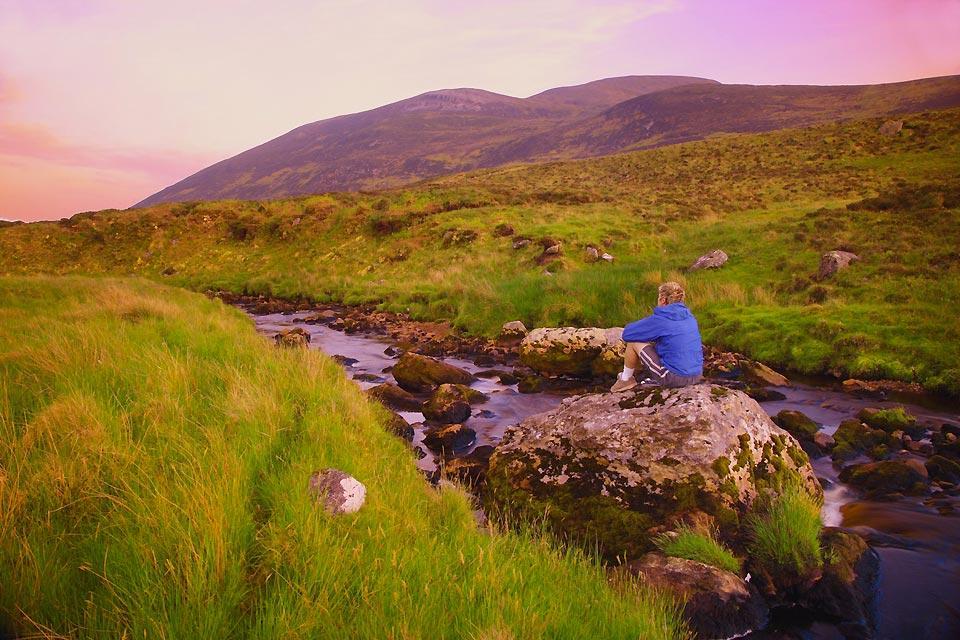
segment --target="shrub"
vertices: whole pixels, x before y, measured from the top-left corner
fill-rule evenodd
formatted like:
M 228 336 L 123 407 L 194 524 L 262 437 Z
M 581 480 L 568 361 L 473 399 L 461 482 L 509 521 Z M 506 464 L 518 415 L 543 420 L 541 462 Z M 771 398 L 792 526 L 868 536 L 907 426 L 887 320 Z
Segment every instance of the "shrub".
M 771 575 L 786 573 L 798 576 L 808 575 L 822 566 L 823 559 L 820 543 L 820 534 L 822 526 L 818 505 L 797 482 L 785 486 L 780 496 L 772 500 L 763 512 L 749 517 L 750 541 L 748 547 L 752 560 Z
M 704 531 L 685 525 L 677 529 L 673 534 L 663 534 L 656 539 L 655 543 L 666 555 L 696 561 L 734 573 L 739 573 L 741 569 L 741 562 L 731 551 L 716 539 L 713 531 Z

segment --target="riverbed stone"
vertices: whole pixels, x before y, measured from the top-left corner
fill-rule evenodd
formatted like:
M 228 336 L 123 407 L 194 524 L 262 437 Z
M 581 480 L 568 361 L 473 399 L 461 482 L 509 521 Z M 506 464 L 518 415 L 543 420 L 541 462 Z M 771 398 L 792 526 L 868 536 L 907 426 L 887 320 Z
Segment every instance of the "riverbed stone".
M 835 461 L 843 461 L 852 459 L 864 452 L 874 458 L 884 458 L 896 444 L 890 435 L 880 429 L 873 429 L 856 418 L 851 418 L 841 422 L 834 434 L 835 446 L 832 452 L 832 456 Z
M 494 447 L 487 445 L 477 447 L 467 455 L 449 458 L 444 461 L 443 470 L 446 477 L 454 479 L 475 489 L 480 487 L 484 482 L 490 458 L 494 451 Z
M 815 613 L 828 616 L 839 621 L 839 627 L 847 638 L 872 638 L 876 620 L 877 592 L 880 569 L 880 558 L 862 537 L 851 531 L 833 527 L 826 527 L 821 534 L 821 543 L 825 560 L 821 577 L 809 592 L 802 597 L 801 604 Z
M 705 383 L 678 389 L 643 388 L 620 394 L 595 394 L 566 398 L 556 410 L 529 417 L 506 431 L 491 461 L 487 484 L 489 501 L 500 510 L 514 510 L 546 519 L 554 528 L 576 540 L 595 540 L 608 559 L 624 554 L 634 558 L 651 549 L 653 528 L 697 510 L 714 517 L 723 535 L 737 537 L 742 520 L 760 494 L 775 494 L 783 479 L 796 478 L 818 501 L 823 493 L 805 453 L 793 436 L 775 425 L 759 405 L 744 393 Z
M 890 460 L 854 465 L 844 468 L 840 473 L 840 480 L 858 488 L 864 491 L 868 497 L 878 498 L 887 496 L 894 493 L 913 494 L 920 494 L 924 492 L 929 484 L 929 474 L 924 464 L 918 460 L 912 459 L 905 460 Z
M 468 419 L 471 413 L 470 404 L 461 386 L 450 384 L 442 384 L 423 405 L 422 412 L 426 419 L 439 424 L 448 424 L 461 423 Z
M 945 481 L 953 484 L 960 483 L 960 463 L 940 455 L 934 455 L 926 461 L 925 466 L 931 479 L 941 481 Z
M 295 327 L 291 329 L 282 330 L 273 337 L 278 347 L 297 348 L 306 348 L 311 339 L 311 335 L 303 329 L 299 327 Z
M 901 407 L 883 409 L 867 407 L 860 410 L 856 417 L 870 427 L 876 429 L 880 429 L 891 435 L 897 431 L 908 434 L 913 438 L 919 438 L 924 435 L 925 427 L 917 422 L 916 417 L 908 413 Z
M 497 339 L 499 343 L 512 345 L 519 344 L 529 332 L 525 325 L 520 320 L 514 320 L 503 324 Z
M 354 477 L 340 470 L 329 468 L 316 471 L 310 476 L 308 488 L 310 492 L 329 514 L 335 515 L 353 513 L 359 510 L 365 502 L 366 492 L 365 486 Z
M 402 355 L 393 368 L 391 372 L 401 388 L 414 393 L 430 393 L 442 384 L 449 383 L 470 385 L 474 380 L 474 376 L 463 369 L 428 356 L 408 352 Z
M 768 366 L 762 363 L 744 358 L 741 358 L 738 363 L 744 379 L 755 384 L 774 386 L 789 386 L 789 380 L 783 375 L 777 372 Z
M 406 411 L 414 411 L 418 412 L 422 410 L 423 401 L 413 395 L 395 384 L 389 383 L 383 383 L 367 390 L 365 393 L 369 396 L 379 401 L 386 406 L 395 410 Z
M 813 437 L 819 430 L 819 425 L 800 411 L 792 410 L 781 410 L 773 419 L 776 424 L 787 431 L 796 438 L 801 441 L 806 440 L 812 441 Z
M 583 376 L 614 375 L 621 370 L 625 346 L 621 338 L 623 328 L 584 328 L 562 327 L 560 328 L 538 328 L 530 331 L 520 344 L 520 359 L 522 364 L 544 375 L 562 375 Z
M 460 423 L 445 425 L 434 425 L 427 428 L 424 437 L 424 443 L 432 450 L 448 455 L 468 449 L 476 440 L 476 431 Z
M 639 577 L 641 581 L 653 589 L 673 595 L 683 606 L 683 616 L 698 639 L 718 639 L 736 637 L 765 627 L 769 617 L 768 605 L 754 587 L 733 573 L 696 561 L 666 556 L 659 553 L 648 553 L 638 560 L 626 564 L 623 569 Z

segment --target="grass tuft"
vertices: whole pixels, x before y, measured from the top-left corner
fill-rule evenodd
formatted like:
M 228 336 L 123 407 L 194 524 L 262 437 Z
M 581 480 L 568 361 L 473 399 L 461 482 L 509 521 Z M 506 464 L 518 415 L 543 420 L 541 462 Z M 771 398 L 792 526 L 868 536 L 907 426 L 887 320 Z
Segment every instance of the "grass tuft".
M 803 576 L 811 574 L 822 566 L 823 558 L 820 540 L 822 525 L 819 506 L 798 484 L 792 483 L 784 487 L 780 495 L 776 498 L 760 513 L 752 515 L 748 521 L 751 536 L 748 548 L 751 559 L 771 575 L 787 571 L 790 575 Z
M 685 524 L 671 534 L 663 534 L 655 540 L 656 545 L 668 556 L 687 559 L 710 565 L 737 574 L 741 572 L 741 563 L 731 550 L 718 541 L 712 531 L 705 532 Z

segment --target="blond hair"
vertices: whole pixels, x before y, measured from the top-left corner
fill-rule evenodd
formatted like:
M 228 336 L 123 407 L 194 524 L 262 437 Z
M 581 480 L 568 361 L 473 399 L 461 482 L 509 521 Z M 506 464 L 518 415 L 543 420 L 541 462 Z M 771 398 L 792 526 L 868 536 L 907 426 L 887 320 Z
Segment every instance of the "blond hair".
M 663 300 L 665 304 L 669 304 L 679 302 L 683 302 L 685 298 L 685 292 L 683 288 L 679 283 L 671 281 L 661 284 L 658 289 L 658 300 Z

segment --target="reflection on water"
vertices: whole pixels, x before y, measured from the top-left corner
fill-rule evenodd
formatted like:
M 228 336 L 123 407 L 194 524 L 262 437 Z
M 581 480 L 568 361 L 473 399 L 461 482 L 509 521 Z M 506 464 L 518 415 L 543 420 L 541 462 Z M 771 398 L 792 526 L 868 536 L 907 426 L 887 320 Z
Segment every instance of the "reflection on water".
M 825 525 L 853 527 L 866 536 L 881 557 L 879 638 L 912 640 L 960 638 L 960 517 L 941 514 L 918 499 L 893 502 L 858 502 L 856 493 L 838 481 L 838 471 L 827 457 L 813 461 L 814 470 L 824 483 L 825 495 L 822 517 Z M 396 382 L 386 370 L 396 362 L 396 357 L 389 355 L 392 342 L 386 337 L 343 333 L 321 325 L 298 324 L 296 320 L 310 314 L 252 316 L 259 332 L 270 336 L 282 329 L 297 325 L 312 335 L 310 347 L 329 354 L 346 356 L 356 361 L 344 367 L 349 375 L 373 374 L 377 381 L 357 381 L 363 389 L 385 381 Z M 476 445 L 496 445 L 509 425 L 558 406 L 563 397 L 551 394 L 520 394 L 514 386 L 501 385 L 496 378 L 479 378 L 472 386 L 490 397 L 489 401 L 474 408 L 474 415 L 467 424 L 477 432 Z M 865 406 L 879 407 L 894 406 L 899 403 L 860 399 L 842 392 L 802 385 L 779 389 L 787 398 L 761 404 L 771 416 L 785 409 L 802 411 L 832 434 L 841 421 L 852 416 Z M 790 612 L 779 613 L 773 628 L 751 636 L 755 638 L 805 638 L 823 640 L 843 637 L 835 626 L 803 618 L 793 619 Z M 433 456 L 423 445 L 422 413 L 402 412 L 403 418 L 415 426 L 415 444 L 427 455 L 417 464 L 426 471 L 436 468 Z M 960 424 L 960 416 L 908 404 L 906 409 L 921 419 Z M 445 361 L 475 373 L 484 370 L 469 360 L 445 357 Z

